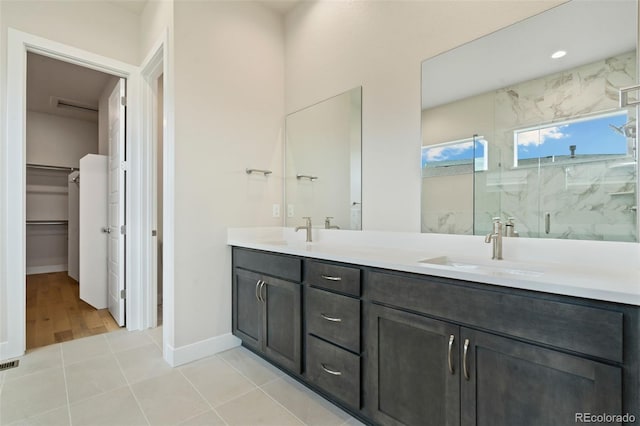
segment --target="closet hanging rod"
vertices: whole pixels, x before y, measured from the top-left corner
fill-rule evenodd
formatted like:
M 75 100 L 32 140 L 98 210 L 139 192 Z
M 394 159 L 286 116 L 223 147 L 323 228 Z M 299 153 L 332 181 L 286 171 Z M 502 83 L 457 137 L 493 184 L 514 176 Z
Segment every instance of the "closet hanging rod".
M 26 223 L 28 225 L 68 225 L 68 220 L 27 220 Z
M 71 167 L 58 166 L 46 165 L 27 163 L 25 167 L 34 169 L 51 170 L 56 170 L 72 172 L 81 170 L 79 168 Z
M 256 173 L 261 173 L 265 175 L 263 176 L 267 176 L 273 172 L 269 170 L 257 169 L 248 168 L 245 170 L 247 174 L 251 174 L 255 172 Z

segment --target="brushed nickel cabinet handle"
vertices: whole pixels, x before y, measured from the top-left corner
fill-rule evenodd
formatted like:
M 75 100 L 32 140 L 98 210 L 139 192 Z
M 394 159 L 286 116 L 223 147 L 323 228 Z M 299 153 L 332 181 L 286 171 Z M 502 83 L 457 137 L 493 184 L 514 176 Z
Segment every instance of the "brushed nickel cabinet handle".
M 262 291 L 265 286 L 266 282 L 264 281 L 262 281 L 259 290 L 260 297 L 262 301 L 262 302 L 266 302 L 266 298 L 267 294 L 265 289 L 264 297 Z
M 325 275 L 322 275 L 320 276 L 326 280 L 333 281 L 341 281 L 342 278 L 340 277 L 329 276 Z
M 470 343 L 469 339 L 465 339 L 464 343 L 463 362 L 464 376 L 467 381 L 470 380 L 470 377 L 468 369 L 468 362 L 467 358 L 469 345 Z
M 327 364 L 321 363 L 321 366 L 324 371 L 330 374 L 337 376 L 341 376 L 342 374 L 342 372 L 330 369 L 325 365 Z
M 261 301 L 258 290 L 261 283 L 261 280 L 259 280 L 256 282 L 255 289 L 255 296 L 258 301 Z
M 452 334 L 451 334 L 449 339 L 448 348 L 448 364 L 449 372 L 453 375 L 455 371 L 454 372 L 453 360 L 453 356 L 452 349 L 455 338 L 456 337 Z
M 326 314 L 322 313 L 320 313 L 320 316 L 324 319 L 331 322 L 341 322 L 342 320 L 341 318 L 337 318 L 328 316 Z

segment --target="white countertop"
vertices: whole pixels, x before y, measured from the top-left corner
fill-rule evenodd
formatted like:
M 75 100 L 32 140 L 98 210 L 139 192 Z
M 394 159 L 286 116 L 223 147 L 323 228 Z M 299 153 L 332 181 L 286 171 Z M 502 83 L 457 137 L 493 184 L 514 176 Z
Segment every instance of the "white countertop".
M 306 257 L 421 274 L 451 278 L 510 287 L 640 306 L 640 244 L 611 242 L 520 238 L 503 238 L 503 261 L 491 260 L 491 244 L 484 244 L 484 237 L 478 236 L 313 229 L 313 243 L 305 243 L 305 232 L 294 233 L 293 228 L 271 227 L 267 228 L 229 228 L 228 233 L 228 245 Z M 437 264 L 420 261 L 446 257 L 449 264 Z

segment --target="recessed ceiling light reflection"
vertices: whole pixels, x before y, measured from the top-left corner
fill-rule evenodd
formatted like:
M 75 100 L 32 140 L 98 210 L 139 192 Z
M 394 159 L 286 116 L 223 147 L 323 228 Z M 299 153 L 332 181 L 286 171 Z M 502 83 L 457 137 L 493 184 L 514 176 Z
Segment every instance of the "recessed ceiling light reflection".
M 553 59 L 558 59 L 564 57 L 567 53 L 567 52 L 563 50 L 559 50 L 555 52 L 551 55 L 552 60 Z

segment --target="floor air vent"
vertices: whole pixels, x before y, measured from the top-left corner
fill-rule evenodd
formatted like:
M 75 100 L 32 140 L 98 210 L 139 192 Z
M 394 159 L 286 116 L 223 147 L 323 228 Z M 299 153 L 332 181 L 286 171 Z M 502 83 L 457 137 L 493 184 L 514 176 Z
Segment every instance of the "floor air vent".
M 13 368 L 18 367 L 19 363 L 19 360 L 15 360 L 13 361 L 2 363 L 0 363 L 0 371 L 1 371 Z

